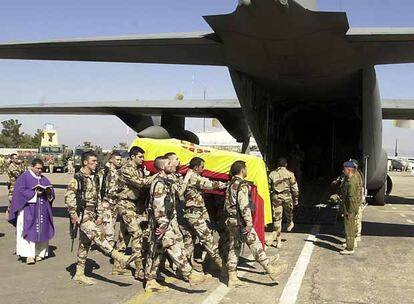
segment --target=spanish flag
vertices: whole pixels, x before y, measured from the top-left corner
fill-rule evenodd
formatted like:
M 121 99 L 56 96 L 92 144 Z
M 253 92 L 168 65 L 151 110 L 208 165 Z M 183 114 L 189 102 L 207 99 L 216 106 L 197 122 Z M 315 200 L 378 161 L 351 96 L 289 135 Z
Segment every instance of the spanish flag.
M 223 181 L 228 181 L 230 177 L 229 172 L 231 166 L 235 161 L 240 160 L 245 161 L 247 166 L 247 176 L 246 180 L 252 183 L 251 196 L 256 208 L 255 208 L 253 217 L 254 221 L 254 227 L 259 237 L 263 244 L 265 239 L 265 225 L 272 222 L 272 216 L 268 183 L 268 179 L 265 164 L 263 160 L 255 156 L 209 148 L 198 146 L 188 142 L 174 139 L 161 139 L 138 138 L 133 141 L 132 146 L 138 146 L 145 150 L 145 165 L 149 171 L 154 172 L 155 170 L 153 163 L 154 159 L 169 152 L 175 152 L 180 159 L 182 166 L 179 173 L 185 174 L 188 169 L 188 165 L 191 159 L 196 156 L 205 160 L 205 169 L 203 176 L 212 179 Z M 222 191 L 220 195 L 225 195 Z

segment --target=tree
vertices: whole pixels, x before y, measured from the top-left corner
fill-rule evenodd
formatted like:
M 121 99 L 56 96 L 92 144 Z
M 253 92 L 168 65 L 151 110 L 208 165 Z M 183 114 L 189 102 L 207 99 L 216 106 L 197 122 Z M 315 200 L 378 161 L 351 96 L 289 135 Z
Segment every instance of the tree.
M 2 122 L 3 128 L 0 134 L 8 140 L 3 141 L 11 146 L 8 147 L 20 147 L 20 145 L 23 139 L 25 133 L 21 133 L 20 130 L 22 124 L 17 121 L 19 120 L 11 119 Z

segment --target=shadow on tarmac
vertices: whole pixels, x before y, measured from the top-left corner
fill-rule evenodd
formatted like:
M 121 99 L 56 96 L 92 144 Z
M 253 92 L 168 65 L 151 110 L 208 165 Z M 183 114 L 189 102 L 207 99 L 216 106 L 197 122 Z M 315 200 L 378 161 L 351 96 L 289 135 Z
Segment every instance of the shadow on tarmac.
M 267 286 L 274 286 L 279 285 L 279 282 L 275 281 L 269 282 L 260 282 L 253 280 L 250 279 L 245 277 L 239 277 L 239 280 L 248 283 L 250 283 L 258 285 Z
M 410 198 L 402 197 L 398 196 L 391 195 L 387 197 L 386 202 L 390 204 L 401 204 L 410 205 L 414 205 L 414 199 L 412 198 Z
M 4 233 L 0 233 L 0 237 L 4 237 L 6 235 Z
M 109 283 L 116 285 L 120 287 L 124 287 L 131 286 L 132 284 L 115 281 L 102 276 L 92 272 L 94 271 L 92 270 L 100 269 L 100 265 L 98 264 L 94 261 L 90 259 L 87 259 L 85 269 L 85 275 L 99 281 L 101 281 Z M 69 266 L 66 269 L 72 277 L 75 275 L 77 263 L 74 263 Z
M 362 225 L 362 236 L 372 236 L 395 237 L 414 237 L 414 226 L 409 224 L 400 224 L 386 223 L 368 222 L 364 221 Z

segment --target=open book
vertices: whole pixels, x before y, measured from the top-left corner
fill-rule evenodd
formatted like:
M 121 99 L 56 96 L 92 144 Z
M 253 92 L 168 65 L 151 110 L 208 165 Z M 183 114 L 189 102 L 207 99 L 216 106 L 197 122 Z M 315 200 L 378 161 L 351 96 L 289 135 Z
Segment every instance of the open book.
M 40 190 L 44 190 L 42 191 L 49 189 L 53 188 L 52 187 L 52 185 L 42 186 L 44 185 L 39 184 L 35 185 L 32 189 L 33 190 L 38 190 L 36 189 Z

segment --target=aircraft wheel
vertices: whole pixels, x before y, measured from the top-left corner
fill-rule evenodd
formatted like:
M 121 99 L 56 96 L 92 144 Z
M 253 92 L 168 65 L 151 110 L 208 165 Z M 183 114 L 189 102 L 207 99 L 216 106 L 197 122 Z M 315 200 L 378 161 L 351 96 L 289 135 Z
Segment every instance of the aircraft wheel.
M 385 205 L 386 189 L 385 183 L 384 183 L 381 188 L 374 192 L 372 202 L 373 205 L 383 206 Z

